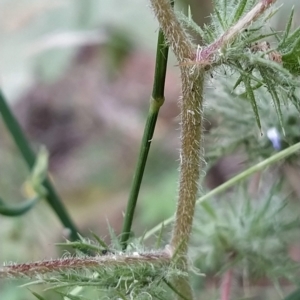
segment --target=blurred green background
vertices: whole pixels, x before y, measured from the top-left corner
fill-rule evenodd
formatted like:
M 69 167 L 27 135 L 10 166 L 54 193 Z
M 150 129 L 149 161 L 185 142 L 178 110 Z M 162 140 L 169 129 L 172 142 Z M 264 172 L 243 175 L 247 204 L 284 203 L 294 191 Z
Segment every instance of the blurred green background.
M 83 233 L 88 235 L 90 230 L 103 237 L 107 237 L 107 221 L 119 234 L 136 161 L 152 88 L 158 25 L 149 7 L 149 1 L 133 0 L 58 0 L 54 1 L 34 0 L 0 0 L 0 74 L 1 86 L 21 124 L 36 148 L 43 143 L 50 151 L 50 168 L 51 178 L 73 219 Z M 140 200 L 133 229 L 138 236 L 174 212 L 177 187 L 179 133 L 177 100 L 180 95 L 180 81 L 175 59 L 171 54 L 166 82 L 166 100 L 160 114 L 140 195 Z M 65 239 L 66 233 L 46 203 L 41 203 L 30 212 L 19 218 L 0 217 L 0 262 L 12 261 L 21 262 L 57 257 L 62 254 L 54 243 Z M 11 203 L 16 203 L 26 196 L 23 185 L 29 174 L 2 122 L 0 128 L 0 197 Z M 180 10 L 187 11 L 187 4 L 191 5 L 194 19 L 200 24 L 208 20 L 212 1 L 193 0 L 176 3 Z M 25 289 L 16 288 L 17 283 L 11 284 L 0 282 L 0 299 L 32 299 L 30 292 Z M 212 176 L 209 186 L 216 186 L 218 180 Z M 293 1 L 283 1 L 288 8 Z M 236 172 L 229 169 L 228 173 Z

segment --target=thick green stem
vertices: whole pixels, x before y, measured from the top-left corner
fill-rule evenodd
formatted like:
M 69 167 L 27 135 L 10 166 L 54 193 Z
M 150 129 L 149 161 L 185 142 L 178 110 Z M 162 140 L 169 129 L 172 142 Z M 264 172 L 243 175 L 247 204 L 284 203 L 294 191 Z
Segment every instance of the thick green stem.
M 165 80 L 168 56 L 168 48 L 162 31 L 160 29 L 158 36 L 154 82 L 151 100 L 150 101 L 150 106 L 142 140 L 139 156 L 128 201 L 122 230 L 121 241 L 124 250 L 126 249 L 128 240 L 129 238 L 135 210 L 141 184 L 153 136 L 159 111 L 164 102 L 164 94 Z
M 2 92 L 0 90 L 0 113 L 6 126 L 15 142 L 25 161 L 30 171 L 34 165 L 35 161 L 35 155 L 28 142 L 18 122 L 11 111 L 8 105 Z M 51 183 L 47 178 L 43 184 L 47 191 L 47 196 L 45 197 L 48 203 L 52 208 L 58 217 L 61 221 L 63 225 L 71 231 L 70 237 L 73 241 L 79 239 L 78 232 L 76 227 L 69 216 L 63 204 Z

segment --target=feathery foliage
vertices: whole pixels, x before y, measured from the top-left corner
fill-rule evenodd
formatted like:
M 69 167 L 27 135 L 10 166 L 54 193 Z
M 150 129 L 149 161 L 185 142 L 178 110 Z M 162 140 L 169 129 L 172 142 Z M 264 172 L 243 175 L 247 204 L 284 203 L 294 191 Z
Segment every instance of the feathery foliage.
M 266 191 L 264 195 L 259 199 L 251 199 L 244 186 L 235 189 L 229 193 L 209 203 L 202 203 L 195 218 L 195 227 L 191 251 L 195 257 L 195 264 L 204 272 L 210 274 L 224 273 L 228 268 L 233 268 L 241 274 L 247 274 L 252 279 L 265 277 L 275 280 L 279 278 L 285 278 L 296 281 L 296 276 L 300 266 L 286 256 L 288 245 L 290 245 L 295 237 L 295 232 L 300 230 L 300 220 L 295 215 L 291 215 L 287 207 L 287 202 L 279 198 L 280 184 L 277 183 L 271 190 Z

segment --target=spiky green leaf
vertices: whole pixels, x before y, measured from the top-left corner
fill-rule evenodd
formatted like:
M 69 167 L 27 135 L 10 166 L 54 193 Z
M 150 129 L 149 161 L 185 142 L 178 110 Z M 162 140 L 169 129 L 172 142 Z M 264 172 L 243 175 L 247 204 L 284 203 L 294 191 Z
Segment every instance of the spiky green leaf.
M 235 24 L 240 18 L 244 13 L 245 11 L 246 5 L 248 1 L 249 0 L 243 0 L 238 2 L 240 3 L 237 6 L 232 22 L 232 24 Z
M 285 29 L 282 39 L 282 43 L 284 44 L 290 33 L 291 28 L 294 15 L 294 6 L 292 9 L 287 23 Z

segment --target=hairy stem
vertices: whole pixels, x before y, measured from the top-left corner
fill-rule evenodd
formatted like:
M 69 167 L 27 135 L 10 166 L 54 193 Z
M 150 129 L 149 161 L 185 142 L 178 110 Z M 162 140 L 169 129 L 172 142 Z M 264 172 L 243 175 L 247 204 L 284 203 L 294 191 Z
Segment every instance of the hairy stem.
M 180 160 L 179 191 L 175 221 L 171 243 L 171 250 L 178 260 L 178 267 L 187 273 L 188 270 L 186 260 L 187 249 L 193 221 L 196 200 L 198 189 L 198 185 L 200 170 L 201 129 L 202 119 L 202 108 L 204 73 L 203 68 L 194 68 L 181 66 L 182 96 L 180 103 L 181 113 L 181 141 Z M 184 62 L 193 58 L 193 47 L 171 8 L 170 4 L 165 0 L 151 0 L 152 7 L 163 31 L 179 63 Z M 174 279 L 173 283 L 178 291 L 178 299 L 184 299 L 179 295 L 183 295 L 188 299 L 194 299 L 193 292 L 189 282 L 188 275 L 183 275 Z
M 176 17 L 167 0 L 150 0 L 155 14 L 164 33 L 181 67 L 182 94 L 182 98 L 180 102 L 181 112 L 181 135 L 179 192 L 173 232 L 171 242 L 171 249 L 179 267 L 184 271 L 188 271 L 186 256 L 188 248 L 189 237 L 191 233 L 198 189 L 198 183 L 200 175 L 203 102 L 203 89 L 205 69 L 213 60 L 214 54 L 232 41 L 240 31 L 249 26 L 249 24 L 260 16 L 275 0 L 262 0 L 247 14 L 217 40 L 206 48 L 202 49 L 199 46 L 195 56 L 193 46 Z M 175 286 L 181 294 L 190 299 L 194 298 L 192 290 L 188 279 L 188 275 L 182 275 L 174 280 Z M 196 58 L 197 66 L 190 67 L 184 63 Z M 183 299 L 179 294 L 177 299 Z
M 171 262 L 171 258 L 167 252 L 150 252 L 148 253 L 139 253 L 115 255 L 108 255 L 92 257 L 72 257 L 34 262 L 28 263 L 8 265 L 0 268 L 0 278 L 9 278 L 28 277 L 32 278 L 42 274 L 49 274 L 55 272 L 60 272 L 77 269 L 92 269 L 98 267 L 110 267 L 124 265 L 141 264 L 145 263 L 151 266 L 158 265 L 169 265 Z
M 160 27 L 164 33 L 166 38 L 170 45 L 173 51 L 177 58 L 178 62 L 183 62 L 188 59 L 192 59 L 194 54 L 193 51 L 193 46 L 185 32 L 183 28 L 176 17 L 171 5 L 168 0 L 150 0 L 153 10 L 158 20 Z
M 179 190 L 175 220 L 171 242 L 171 248 L 178 262 L 178 266 L 185 271 L 188 271 L 186 256 L 188 248 L 188 243 L 192 228 L 200 174 L 201 154 L 201 144 L 203 105 L 203 94 L 204 72 L 202 69 L 192 69 L 181 67 L 182 87 L 182 98 L 180 102 L 181 110 L 181 137 L 180 160 Z M 188 275 L 183 275 L 174 280 L 174 284 L 180 293 L 189 299 L 195 298 L 188 279 Z M 177 299 L 183 299 L 179 294 Z
M 187 67 L 181 66 L 182 98 L 180 102 L 181 112 L 181 135 L 180 168 L 179 192 L 176 216 L 171 245 L 174 252 L 176 251 L 181 256 L 185 256 L 187 251 L 187 245 L 191 229 L 198 186 L 199 175 L 201 140 L 202 105 L 204 74 L 204 70 L 200 68 Z M 182 62 L 193 57 L 193 46 L 174 13 L 171 6 L 167 0 L 150 0 L 152 7 L 162 29 L 175 55 L 177 56 L 178 62 Z
M 176 212 L 175 221 L 171 243 L 172 248 L 177 251 L 177 248 L 180 247 L 179 254 L 186 255 L 189 238 L 191 231 L 197 195 L 200 172 L 201 155 L 201 143 L 203 96 L 204 71 L 196 69 L 190 75 L 190 68 L 181 68 L 182 76 L 182 88 L 183 94 L 180 102 L 181 110 L 181 140 L 180 159 L 179 192 Z
M 159 30 L 157 46 L 154 80 L 152 95 L 147 119 L 142 140 L 138 161 L 133 180 L 125 214 L 121 238 L 121 243 L 124 250 L 126 249 L 128 240 L 130 236 L 130 233 L 137 201 L 143 176 L 154 132 L 159 111 L 164 102 L 164 95 L 165 81 L 168 57 L 168 51 L 169 51 L 163 32 Z M 171 6 L 173 6 L 174 2 L 173 0 L 171 2 Z

